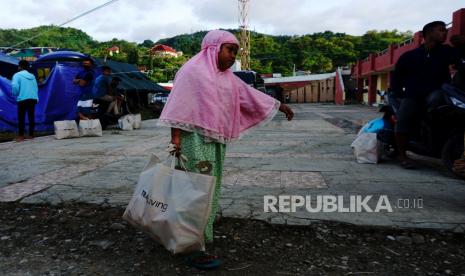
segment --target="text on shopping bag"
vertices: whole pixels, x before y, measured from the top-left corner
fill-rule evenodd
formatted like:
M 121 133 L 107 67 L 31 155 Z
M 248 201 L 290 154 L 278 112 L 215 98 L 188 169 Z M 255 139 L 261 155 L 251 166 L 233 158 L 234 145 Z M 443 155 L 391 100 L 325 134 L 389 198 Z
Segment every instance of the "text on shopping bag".
M 143 189 L 141 194 L 146 200 L 147 204 L 151 204 L 150 205 L 161 209 L 162 212 L 165 212 L 167 209 L 169 204 L 165 203 L 155 200 L 153 200 L 148 193 L 144 190 Z

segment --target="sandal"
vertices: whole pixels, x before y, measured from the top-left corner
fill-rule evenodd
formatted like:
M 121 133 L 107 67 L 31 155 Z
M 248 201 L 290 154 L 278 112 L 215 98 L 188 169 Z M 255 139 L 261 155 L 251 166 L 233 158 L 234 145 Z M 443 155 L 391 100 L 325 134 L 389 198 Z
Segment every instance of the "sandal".
M 188 266 L 196 268 L 200 270 L 206 270 L 215 269 L 219 267 L 222 263 L 222 262 L 217 256 L 205 253 L 204 251 L 198 251 L 191 254 L 184 259 L 185 261 Z

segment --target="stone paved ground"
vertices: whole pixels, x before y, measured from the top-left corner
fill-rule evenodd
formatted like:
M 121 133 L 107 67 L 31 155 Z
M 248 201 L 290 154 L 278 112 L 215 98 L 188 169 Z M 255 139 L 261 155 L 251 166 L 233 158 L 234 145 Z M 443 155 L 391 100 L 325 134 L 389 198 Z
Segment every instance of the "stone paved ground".
M 269 124 L 248 134 L 240 141 L 228 147 L 224 174 L 221 215 L 230 217 L 254 218 L 280 224 L 309 224 L 316 220 L 330 220 L 365 225 L 452 229 L 457 232 L 463 232 L 465 228 L 465 181 L 454 178 L 443 168 L 439 160 L 414 156 L 422 166 L 417 170 L 403 170 L 393 160 L 387 160 L 377 165 L 355 163 L 350 146 L 359 127 L 371 119 L 379 116 L 375 109 L 363 106 L 344 106 L 300 104 L 292 106 L 296 114 L 295 119 L 288 123 L 281 113 Z M 169 129 L 156 127 L 156 120 L 143 121 L 143 129 L 127 132 L 111 130 L 105 131 L 103 137 L 56 140 L 52 137 L 44 137 L 21 143 L 0 143 L 0 202 L 19 201 L 23 203 L 41 203 L 82 202 L 124 207 L 130 198 L 139 174 L 152 152 L 166 158 L 165 149 L 169 140 Z M 314 201 L 317 195 L 335 195 L 344 197 L 344 206 L 349 206 L 350 195 L 374 196 L 369 205 L 373 207 L 379 197 L 385 195 L 393 207 L 393 212 L 368 213 L 309 212 L 301 206 L 291 213 L 264 213 L 264 195 L 276 196 L 282 195 L 311 196 Z M 399 208 L 419 202 L 423 203 L 423 208 Z

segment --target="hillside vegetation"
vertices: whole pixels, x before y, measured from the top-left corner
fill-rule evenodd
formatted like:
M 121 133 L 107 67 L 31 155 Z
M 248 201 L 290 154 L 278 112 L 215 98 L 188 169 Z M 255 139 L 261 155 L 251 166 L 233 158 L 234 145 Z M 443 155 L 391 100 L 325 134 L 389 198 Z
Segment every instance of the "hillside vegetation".
M 412 32 L 384 31 L 371 30 L 360 36 L 356 36 L 328 31 L 319 33 L 289 36 L 285 35 L 275 36 L 252 32 L 251 37 L 251 69 L 260 73 L 281 73 L 286 76 L 292 74 L 293 69 L 315 73 L 332 72 L 336 67 L 350 64 L 359 59 L 367 57 L 369 53 L 380 51 L 386 48 L 391 44 L 403 41 L 411 36 Z M 115 38 L 109 41 L 99 42 L 95 40 L 83 31 L 77 29 L 52 26 L 42 26 L 34 28 L 18 30 L 14 29 L 0 29 L 0 46 L 7 47 L 25 40 L 41 32 L 41 35 L 16 47 L 36 47 L 41 46 L 58 47 L 78 51 L 98 57 L 104 57 L 109 47 L 117 45 L 120 49 L 120 53 L 109 57 L 111 59 L 145 66 L 149 69 L 150 75 L 154 80 L 162 82 L 173 79 L 176 72 L 190 57 L 199 51 L 202 39 L 206 31 L 179 35 L 154 42 L 149 39 L 139 44 Z M 166 44 L 185 54 L 178 58 L 160 58 L 149 55 L 149 48 L 158 43 Z M 237 35 L 238 30 L 229 30 Z

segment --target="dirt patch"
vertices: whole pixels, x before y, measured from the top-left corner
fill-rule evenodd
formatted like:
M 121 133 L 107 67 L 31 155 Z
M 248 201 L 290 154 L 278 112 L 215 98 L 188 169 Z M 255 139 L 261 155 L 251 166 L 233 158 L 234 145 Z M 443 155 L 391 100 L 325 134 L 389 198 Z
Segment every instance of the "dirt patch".
M 445 275 L 465 275 L 465 234 L 423 230 L 401 230 L 381 228 L 368 228 L 336 223 L 317 223 L 306 227 L 271 225 L 261 221 L 223 218 L 216 225 L 214 243 L 207 247 L 208 252 L 220 255 L 224 262 L 223 268 L 206 274 L 223 275 L 322 275 L 377 275 L 381 274 L 396 275 Z M 0 275 L 184 275 L 204 273 L 186 266 L 181 258 L 170 255 L 165 249 L 120 219 L 123 209 L 89 205 L 64 205 L 60 206 L 0 204 Z
M 0 143 L 13 141 L 16 136 L 17 136 L 16 133 L 10 132 L 0 132 Z M 35 137 L 39 137 L 52 135 L 55 133 L 53 132 L 35 132 L 34 135 Z M 26 129 L 26 133 L 27 135 L 27 131 Z
M 342 129 L 347 133 L 350 134 L 357 134 L 362 127 L 362 125 L 355 123 L 349 120 L 338 118 L 324 118 L 324 120 L 332 124 L 333 125 Z

